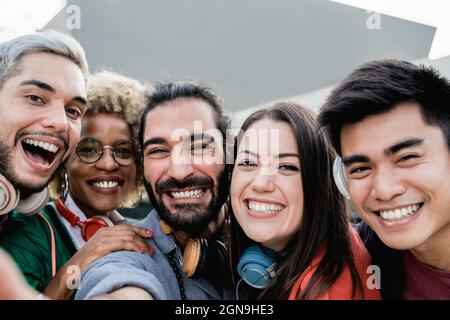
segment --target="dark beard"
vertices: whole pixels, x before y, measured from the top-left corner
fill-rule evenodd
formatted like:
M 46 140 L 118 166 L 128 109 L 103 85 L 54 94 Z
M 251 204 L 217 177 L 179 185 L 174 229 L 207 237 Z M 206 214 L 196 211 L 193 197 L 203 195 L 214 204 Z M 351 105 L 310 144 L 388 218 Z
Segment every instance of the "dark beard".
M 20 191 L 22 199 L 31 194 L 39 192 L 46 188 L 49 183 L 54 177 L 59 170 L 64 165 L 67 160 L 60 164 L 59 168 L 55 171 L 49 179 L 41 186 L 31 187 L 23 181 L 20 181 L 15 172 L 11 163 L 11 159 L 10 155 L 13 149 L 9 147 L 0 140 L 0 173 L 12 184 L 15 189 Z
M 229 176 L 226 169 L 219 173 L 218 185 L 214 186 L 213 180 L 209 177 L 192 177 L 180 182 L 174 179 L 168 179 L 155 185 L 158 196 L 157 200 L 154 192 L 148 182 L 144 180 L 145 187 L 151 202 L 157 211 L 161 219 L 165 221 L 173 230 L 182 230 L 191 234 L 197 236 L 204 231 L 210 222 L 216 219 L 218 214 L 228 195 L 229 181 Z M 177 212 L 172 212 L 165 205 L 162 200 L 162 196 L 165 191 L 170 188 L 182 189 L 188 187 L 194 187 L 199 185 L 203 188 L 208 185 L 212 192 L 212 199 L 209 204 L 201 204 L 203 205 L 192 204 L 176 205 Z

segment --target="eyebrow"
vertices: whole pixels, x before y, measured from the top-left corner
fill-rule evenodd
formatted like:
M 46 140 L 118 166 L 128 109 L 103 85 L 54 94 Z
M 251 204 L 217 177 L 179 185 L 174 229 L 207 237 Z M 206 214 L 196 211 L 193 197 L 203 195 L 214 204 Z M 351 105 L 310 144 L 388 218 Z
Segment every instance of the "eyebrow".
M 76 101 L 83 105 L 87 105 L 87 100 L 84 98 L 80 96 L 76 96 L 71 99 L 74 101 Z
M 352 155 L 345 157 L 343 157 L 342 161 L 344 165 L 344 166 L 348 166 L 354 163 L 363 162 L 369 162 L 369 157 L 366 156 L 361 154 L 354 154 L 356 155 Z
M 259 156 L 255 153 L 251 151 L 247 150 L 242 150 L 238 152 L 238 154 L 243 153 L 252 155 L 256 157 L 257 157 Z
M 112 144 L 115 145 L 122 143 L 132 143 L 133 145 L 133 140 L 129 139 L 123 139 L 119 140 Z
M 402 149 L 420 145 L 422 144 L 424 140 L 423 139 L 415 138 L 409 138 L 394 144 L 386 149 L 383 152 L 385 156 L 389 157 L 391 156 Z M 343 158 L 342 162 L 343 162 L 344 166 L 348 166 L 354 163 L 364 162 L 368 162 L 371 160 L 366 155 L 358 154 L 354 154 L 356 155 L 351 155 Z
M 145 149 L 148 145 L 155 144 L 167 144 L 167 140 L 161 137 L 156 137 L 148 139 L 143 143 L 143 149 Z
M 424 140 L 423 139 L 415 138 L 410 138 L 399 142 L 391 146 L 384 151 L 384 153 L 387 157 L 391 156 L 402 149 L 412 147 L 418 146 L 422 144 L 423 144 Z
M 207 140 L 211 142 L 215 141 L 214 137 L 213 136 L 206 133 L 193 133 L 195 134 L 191 134 L 190 139 L 191 139 L 190 141 Z
M 24 86 L 31 85 L 35 86 L 39 88 L 53 93 L 55 90 L 53 87 L 46 83 L 38 80 L 26 80 L 20 83 L 20 86 Z
M 41 89 L 52 93 L 56 92 L 56 90 L 50 85 L 44 82 L 37 80 L 34 79 L 30 80 L 26 80 L 20 83 L 20 86 L 25 86 L 30 85 L 35 86 Z M 71 99 L 71 100 L 76 101 L 82 104 L 83 105 L 87 105 L 87 100 L 84 98 L 80 96 L 76 96 Z
M 209 135 L 210 134 L 200 133 L 201 134 L 195 133 L 197 134 L 191 134 L 190 139 L 190 141 L 207 140 L 211 141 L 212 142 L 215 140 L 213 136 Z M 168 142 L 167 140 L 161 137 L 155 137 L 149 139 L 144 142 L 143 147 L 144 148 L 151 144 L 167 144 Z
M 276 156 L 277 158 L 290 157 L 295 157 L 300 158 L 298 154 L 292 153 L 281 153 Z M 248 150 L 241 150 L 243 151 L 239 151 L 238 154 L 240 153 L 244 153 L 252 155 L 256 157 L 260 157 L 259 156 L 258 154 Z
M 298 154 L 292 153 L 280 153 L 278 156 L 278 158 L 289 157 L 295 157 L 300 158 Z

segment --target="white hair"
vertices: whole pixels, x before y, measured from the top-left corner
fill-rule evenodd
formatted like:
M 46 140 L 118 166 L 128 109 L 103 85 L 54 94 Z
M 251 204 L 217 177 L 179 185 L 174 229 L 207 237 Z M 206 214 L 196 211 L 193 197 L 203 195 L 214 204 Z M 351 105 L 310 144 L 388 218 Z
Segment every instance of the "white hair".
M 20 62 L 24 55 L 32 53 L 43 52 L 51 53 L 68 59 L 74 62 L 81 70 L 86 81 L 88 74 L 88 65 L 84 51 L 80 44 L 71 36 L 52 30 L 48 30 L 18 37 L 0 44 L 0 90 L 7 80 L 20 72 Z

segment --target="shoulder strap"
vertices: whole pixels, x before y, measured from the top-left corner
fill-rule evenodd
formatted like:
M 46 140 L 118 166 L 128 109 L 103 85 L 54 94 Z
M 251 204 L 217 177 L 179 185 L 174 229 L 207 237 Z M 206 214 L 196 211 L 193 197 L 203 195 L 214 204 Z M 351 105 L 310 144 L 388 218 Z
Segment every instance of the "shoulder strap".
M 63 222 L 64 218 L 60 215 L 55 206 L 54 202 L 49 202 L 47 206 L 45 207 L 43 211 L 48 218 L 52 221 L 54 227 L 57 234 L 61 235 L 61 240 L 69 252 L 71 256 L 75 254 L 78 250 L 77 246 L 69 231 L 66 227 Z
M 52 276 L 53 278 L 56 274 L 56 243 L 54 231 L 52 226 L 48 220 L 42 212 L 39 212 L 38 214 L 47 224 L 49 228 L 51 236 L 51 249 L 52 269 Z

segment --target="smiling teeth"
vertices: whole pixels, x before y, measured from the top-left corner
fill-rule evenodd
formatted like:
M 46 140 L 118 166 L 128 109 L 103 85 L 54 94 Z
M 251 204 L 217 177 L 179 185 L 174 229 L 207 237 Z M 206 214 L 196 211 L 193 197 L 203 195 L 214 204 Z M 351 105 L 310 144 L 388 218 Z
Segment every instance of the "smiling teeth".
M 94 182 L 93 185 L 97 187 L 106 189 L 107 188 L 114 188 L 118 186 L 118 181 L 97 181 L 99 182 Z
M 417 212 L 420 207 L 420 206 L 416 204 L 405 207 L 392 210 L 380 211 L 380 216 L 385 220 L 389 221 L 393 221 L 400 220 L 412 215 Z
M 285 207 L 283 205 L 262 203 L 253 201 L 249 201 L 248 205 L 249 209 L 255 212 L 262 213 L 273 213 L 282 211 Z
M 55 153 L 59 150 L 59 147 L 55 145 L 48 143 L 31 139 L 25 139 L 24 142 L 28 144 L 32 145 L 36 147 L 39 147 L 45 150 L 50 152 Z
M 198 198 L 202 196 L 203 195 L 203 191 L 200 189 L 195 190 L 182 192 L 171 192 L 172 197 L 176 199 L 181 199 L 194 198 Z

